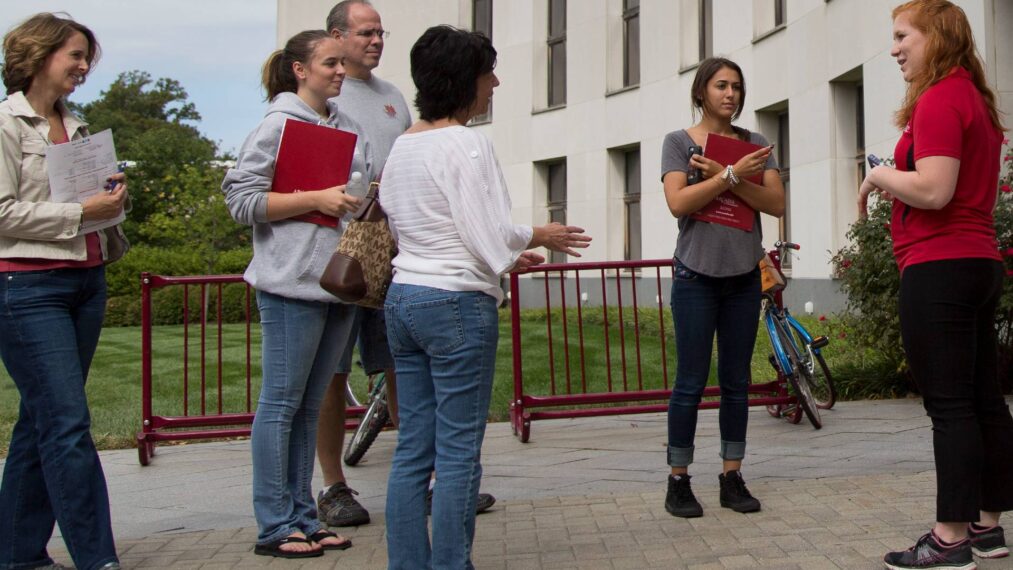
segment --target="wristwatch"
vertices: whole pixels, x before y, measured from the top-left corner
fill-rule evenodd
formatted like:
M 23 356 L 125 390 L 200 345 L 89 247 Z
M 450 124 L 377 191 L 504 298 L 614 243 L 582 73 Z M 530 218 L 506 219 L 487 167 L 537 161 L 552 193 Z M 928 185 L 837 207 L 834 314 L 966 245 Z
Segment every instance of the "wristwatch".
M 731 188 L 739 184 L 740 180 L 736 175 L 732 166 L 727 166 L 723 175 L 722 180 Z

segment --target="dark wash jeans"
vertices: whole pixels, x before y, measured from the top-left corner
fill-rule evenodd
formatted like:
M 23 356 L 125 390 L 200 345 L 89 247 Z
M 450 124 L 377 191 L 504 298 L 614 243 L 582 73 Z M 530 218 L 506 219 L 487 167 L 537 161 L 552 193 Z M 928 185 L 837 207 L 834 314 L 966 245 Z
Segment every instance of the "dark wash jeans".
M 713 343 L 716 333 L 718 348 L 718 375 L 720 390 L 719 424 L 721 441 L 720 457 L 729 460 L 740 460 L 744 457 L 748 414 L 748 386 L 750 378 L 750 366 L 758 328 L 761 296 L 759 269 L 737 276 L 719 278 L 698 274 L 676 260 L 671 298 L 678 358 L 676 377 L 669 404 L 668 421 L 668 464 L 673 467 L 685 467 L 693 462 L 694 443 L 699 404 L 709 376 Z
M 900 295 L 900 324 L 905 352 L 914 378 L 922 394 L 924 406 L 933 423 L 933 443 L 937 476 L 937 522 L 978 521 L 979 510 L 997 512 L 1013 510 L 1013 418 L 1002 394 L 997 374 L 997 343 L 995 313 L 1003 285 L 1004 271 L 1000 262 L 987 259 L 952 259 L 917 264 L 905 268 L 901 278 Z
M 33 568 L 53 563 L 45 548 L 58 521 L 64 541 L 77 569 L 92 570 L 116 559 L 108 498 L 103 471 L 90 432 L 90 418 L 84 386 L 100 334 L 107 299 L 104 267 L 0 273 L 0 355 L 21 396 L 19 418 L 14 426 L 0 490 L 0 569 Z

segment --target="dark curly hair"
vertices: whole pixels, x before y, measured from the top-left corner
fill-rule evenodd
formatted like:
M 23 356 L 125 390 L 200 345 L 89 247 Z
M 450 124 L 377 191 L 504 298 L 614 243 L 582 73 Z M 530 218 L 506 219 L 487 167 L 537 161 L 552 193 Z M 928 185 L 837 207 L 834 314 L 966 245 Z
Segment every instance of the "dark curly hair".
M 41 71 L 48 57 L 59 49 L 74 33 L 79 32 L 85 36 L 89 46 L 86 58 L 90 68 L 100 57 L 100 47 L 92 31 L 85 26 L 74 21 L 65 13 L 56 14 L 45 12 L 32 16 L 11 30 L 4 36 L 3 45 L 4 62 L 2 72 L 2 79 L 8 95 L 21 91 L 27 91 L 30 87 L 35 75 Z
M 411 75 L 417 90 L 415 102 L 421 120 L 432 121 L 452 116 L 471 107 L 477 97 L 477 81 L 479 77 L 493 71 L 497 53 L 488 37 L 481 33 L 462 30 L 450 26 L 442 25 L 428 28 L 411 48 L 410 59 Z

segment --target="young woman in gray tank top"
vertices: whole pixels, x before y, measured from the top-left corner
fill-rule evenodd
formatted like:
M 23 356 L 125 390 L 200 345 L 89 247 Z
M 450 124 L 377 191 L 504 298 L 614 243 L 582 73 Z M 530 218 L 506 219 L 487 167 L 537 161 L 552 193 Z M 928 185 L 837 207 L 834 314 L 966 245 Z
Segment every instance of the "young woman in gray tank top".
M 671 468 L 665 506 L 674 517 L 700 517 L 704 511 L 691 490 L 688 469 L 692 462 L 698 406 L 709 375 L 714 335 L 718 340 L 718 375 L 721 392 L 719 419 L 723 472 L 719 477 L 721 506 L 740 512 L 760 511 L 760 503 L 747 490 L 740 471 L 745 449 L 747 417 L 747 389 L 760 309 L 760 277 L 757 265 L 763 254 L 759 212 L 781 217 L 785 207 L 785 193 L 771 152 L 772 148 L 762 136 L 731 124 L 742 112 L 746 91 L 740 66 L 724 58 L 710 58 L 699 65 L 690 94 L 695 117 L 699 111 L 701 120 L 689 128 L 667 134 L 662 150 L 662 178 L 668 208 L 678 220 L 679 232 L 674 259 L 674 276 L 671 295 L 678 356 L 677 374 L 669 406 L 668 462 Z M 727 191 L 756 212 L 748 229 L 697 219 L 692 216 Z M 705 147 L 709 133 L 740 139 L 764 147 L 727 168 L 690 150 L 691 146 Z M 762 186 L 746 180 L 762 174 Z

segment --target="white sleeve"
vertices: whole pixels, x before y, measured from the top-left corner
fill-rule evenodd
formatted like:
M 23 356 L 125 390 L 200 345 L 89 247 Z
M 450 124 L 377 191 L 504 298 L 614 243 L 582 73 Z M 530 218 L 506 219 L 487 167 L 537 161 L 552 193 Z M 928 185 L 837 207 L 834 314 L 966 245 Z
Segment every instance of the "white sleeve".
M 455 225 L 466 248 L 477 258 L 483 261 L 497 274 L 503 274 L 512 267 L 530 242 L 534 230 L 529 226 L 512 224 L 511 216 L 511 204 L 502 172 L 490 143 L 483 137 L 477 140 L 460 140 L 456 152 L 448 156 L 446 188 L 452 189 L 447 196 Z

